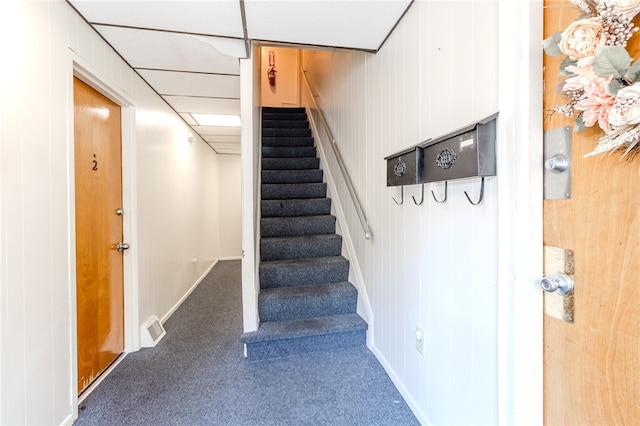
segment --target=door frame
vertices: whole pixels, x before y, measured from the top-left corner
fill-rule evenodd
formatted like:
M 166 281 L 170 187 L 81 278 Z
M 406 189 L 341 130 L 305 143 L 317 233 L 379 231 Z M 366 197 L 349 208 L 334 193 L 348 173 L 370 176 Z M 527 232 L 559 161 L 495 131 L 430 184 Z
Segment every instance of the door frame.
M 69 100 L 68 123 L 68 141 L 67 150 L 68 154 L 69 228 L 68 242 L 69 252 L 69 308 L 71 315 L 69 324 L 71 340 L 70 344 L 71 366 L 70 390 L 73 409 L 73 418 L 77 418 L 80 399 L 77 393 L 77 335 L 76 278 L 75 189 L 74 154 L 74 127 L 73 76 L 78 78 L 121 107 L 122 179 L 122 197 L 124 213 L 123 220 L 123 233 L 125 241 L 129 243 L 131 247 L 123 257 L 124 310 L 124 353 L 140 350 L 139 292 L 138 287 L 137 223 L 135 215 L 137 204 L 135 142 L 135 103 L 132 98 L 74 52 L 69 49 L 69 70 L 67 95 Z M 85 390 L 82 399 L 87 396 L 122 358 L 122 356 Z
M 542 210 L 543 206 L 542 182 L 542 140 L 543 96 L 542 57 L 543 11 L 542 0 L 498 0 L 498 30 L 499 108 L 497 160 L 498 196 L 498 319 L 498 424 L 543 424 L 543 418 L 543 301 L 539 283 L 543 268 Z

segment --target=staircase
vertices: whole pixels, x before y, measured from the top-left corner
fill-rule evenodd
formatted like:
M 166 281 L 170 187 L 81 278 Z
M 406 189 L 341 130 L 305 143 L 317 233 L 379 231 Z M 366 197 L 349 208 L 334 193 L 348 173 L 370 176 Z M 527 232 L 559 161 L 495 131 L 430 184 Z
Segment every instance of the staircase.
M 366 344 L 367 323 L 356 313 L 357 289 L 348 281 L 349 263 L 341 254 L 342 238 L 335 233 L 335 217 L 330 214 L 331 200 L 325 196 L 327 188 L 323 178 L 304 108 L 262 108 L 262 132 L 261 239 L 260 244 L 261 260 L 259 268 L 260 290 L 258 301 L 260 324 L 257 331 L 243 334 L 242 341 L 246 344 L 248 360 L 255 360 L 290 356 L 314 351 Z

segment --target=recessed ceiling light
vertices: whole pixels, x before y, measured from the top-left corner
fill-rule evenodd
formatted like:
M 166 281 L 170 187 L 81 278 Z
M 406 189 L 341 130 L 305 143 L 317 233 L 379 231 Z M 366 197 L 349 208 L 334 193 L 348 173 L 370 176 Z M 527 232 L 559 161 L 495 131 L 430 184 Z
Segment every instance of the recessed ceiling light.
M 237 127 L 241 126 L 240 115 L 209 114 L 195 113 L 191 113 L 191 115 L 198 125 L 205 126 Z

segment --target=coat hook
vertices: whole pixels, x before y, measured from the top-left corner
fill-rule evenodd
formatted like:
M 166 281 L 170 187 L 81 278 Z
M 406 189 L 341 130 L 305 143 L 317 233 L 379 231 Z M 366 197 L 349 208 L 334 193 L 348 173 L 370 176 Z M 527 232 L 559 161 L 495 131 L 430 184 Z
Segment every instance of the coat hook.
M 422 205 L 424 200 L 424 183 L 422 184 L 421 197 L 421 201 L 418 203 L 415 198 L 416 197 L 412 196 L 413 202 L 417 205 Z
M 446 202 L 447 198 L 447 191 L 448 193 L 447 185 L 447 181 L 445 181 L 445 186 L 444 199 L 441 201 L 440 201 L 436 198 L 435 194 L 432 189 L 431 192 L 434 199 L 437 203 L 442 203 Z
M 484 191 L 484 177 L 482 177 L 481 184 L 480 194 L 479 199 L 478 201 L 474 203 L 470 198 L 466 190 L 464 193 L 468 200 L 472 205 L 477 205 L 481 203 L 483 199 Z
M 399 203 L 393 196 L 392 198 L 396 204 L 401 205 L 402 205 L 404 201 L 403 186 L 402 184 L 401 187 L 401 200 Z

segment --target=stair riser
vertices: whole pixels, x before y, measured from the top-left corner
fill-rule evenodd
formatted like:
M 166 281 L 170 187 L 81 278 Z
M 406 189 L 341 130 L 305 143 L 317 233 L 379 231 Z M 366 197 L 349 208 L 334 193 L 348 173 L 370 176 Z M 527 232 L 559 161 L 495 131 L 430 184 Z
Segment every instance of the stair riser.
M 296 170 L 319 169 L 319 158 L 262 158 L 262 170 Z
M 311 129 L 291 129 L 269 128 L 262 128 L 262 137 L 278 137 L 282 136 L 287 137 L 311 137 Z
M 262 125 L 262 129 L 269 128 L 294 129 L 309 129 L 309 122 L 305 120 L 285 120 L 281 119 L 277 120 L 268 120 L 264 119 Z
M 301 199 L 279 200 L 261 200 L 261 217 L 267 217 L 305 216 L 330 214 L 331 210 L 331 200 L 328 198 L 318 198 L 314 199 Z
M 266 107 L 262 107 L 262 113 L 265 114 L 273 113 L 280 114 L 301 114 L 306 113 L 306 109 L 303 107 L 268 107 L 264 106 Z
M 326 183 L 307 183 L 303 184 L 261 184 L 261 198 L 264 200 L 270 200 L 279 199 L 277 200 L 292 199 L 321 198 L 326 197 Z
M 309 258 L 315 257 L 336 256 L 341 255 L 341 237 L 336 235 L 336 238 L 316 239 L 301 239 L 297 238 L 293 239 L 281 238 L 262 238 L 260 243 L 261 251 L 261 259 L 266 261 L 273 260 L 279 260 Z
M 323 171 L 319 169 L 315 170 L 310 170 L 263 170 L 261 173 L 261 183 L 266 184 L 301 183 L 322 183 L 323 179 Z
M 262 147 L 262 158 L 312 158 L 316 157 L 316 151 L 315 147 Z
M 246 343 L 248 360 L 252 361 L 285 357 L 324 350 L 330 350 L 349 347 L 366 345 L 366 331 L 352 331 L 327 335 L 322 335 L 283 340 L 276 340 L 250 343 Z
M 290 264 L 278 262 L 261 262 L 259 269 L 260 288 L 266 288 L 287 287 L 342 282 L 347 281 L 349 273 L 349 262 L 341 256 L 321 264 L 310 263 L 304 264 Z
M 301 235 L 328 234 L 335 233 L 335 217 L 331 216 L 316 216 L 312 217 L 269 218 L 261 218 L 261 237 L 281 237 Z
M 354 313 L 357 307 L 357 290 L 351 285 L 333 290 L 338 284 L 323 284 L 319 286 L 279 288 L 274 290 L 280 292 L 284 290 L 294 290 L 293 294 L 284 296 L 278 295 L 271 295 L 268 290 L 263 290 L 259 297 L 259 313 L 261 321 L 282 321 Z M 296 290 L 315 289 L 322 289 L 327 288 L 316 294 L 307 294 Z
M 264 121 L 274 121 L 278 120 L 291 121 L 307 121 L 307 117 L 306 113 L 295 114 L 289 113 L 263 113 L 262 117 Z
M 314 139 L 311 137 L 262 137 L 262 147 L 310 147 L 314 146 Z

